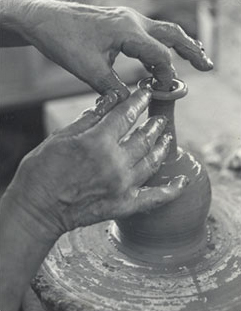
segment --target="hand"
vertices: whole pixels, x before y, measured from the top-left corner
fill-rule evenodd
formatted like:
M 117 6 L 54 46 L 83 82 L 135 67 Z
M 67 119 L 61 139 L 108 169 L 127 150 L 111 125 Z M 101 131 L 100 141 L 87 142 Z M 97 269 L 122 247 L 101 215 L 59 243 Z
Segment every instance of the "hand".
M 131 8 L 121 7 L 106 7 L 90 6 L 75 2 L 67 1 L 23 0 L 11 0 L 15 9 L 11 21 L 15 20 L 15 30 L 38 49 L 46 56 L 82 80 L 86 82 L 101 94 L 105 94 L 109 90 L 118 90 L 122 100 L 128 97 L 129 92 L 125 85 L 120 80 L 112 68 L 114 62 L 117 55 L 122 52 L 129 57 L 138 58 L 154 76 L 159 81 L 169 90 L 174 74 L 169 48 L 173 47 L 182 58 L 188 59 L 195 68 L 205 71 L 212 69 L 214 65 L 206 56 L 200 43 L 187 36 L 183 30 L 178 25 L 160 21 L 155 21 L 145 17 Z
M 8 192 L 13 191 L 14 196 L 18 200 L 17 205 L 23 209 L 27 219 L 33 218 L 30 224 L 34 223 L 31 234 L 35 235 L 43 231 L 48 232 L 47 236 L 53 239 L 53 235 L 59 236 L 63 233 L 79 226 L 84 226 L 110 219 L 115 219 L 125 217 L 137 212 L 143 212 L 161 205 L 179 196 L 187 183 L 187 179 L 183 176 L 177 178 L 169 185 L 151 188 L 141 186 L 158 170 L 168 152 L 171 136 L 167 135 L 161 136 L 166 123 L 165 117 L 153 117 L 131 134 L 127 135 L 139 116 L 147 107 L 150 97 L 149 90 L 138 90 L 124 102 L 116 106 L 107 113 L 117 101 L 117 97 L 106 96 L 104 100 L 100 101 L 96 109 L 86 111 L 77 121 L 60 131 L 52 135 L 23 159 Z M 36 228 L 36 219 L 38 228 Z

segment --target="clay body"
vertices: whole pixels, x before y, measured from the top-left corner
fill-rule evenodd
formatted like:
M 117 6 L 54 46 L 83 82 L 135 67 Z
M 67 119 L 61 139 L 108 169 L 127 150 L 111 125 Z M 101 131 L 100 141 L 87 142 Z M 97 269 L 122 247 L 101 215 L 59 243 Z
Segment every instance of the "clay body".
M 171 145 L 169 154 L 167 158 L 156 175 L 145 184 L 148 186 L 155 186 L 169 183 L 175 176 L 182 175 L 189 176 L 190 184 L 180 198 L 156 209 L 149 214 L 137 214 L 127 219 L 116 222 L 119 229 L 119 237 L 126 246 L 130 245 L 132 249 L 141 245 L 144 247 L 153 248 L 158 255 L 163 254 L 180 253 L 180 249 L 187 248 L 185 253 L 189 259 L 191 255 L 190 251 L 197 251 L 198 247 L 202 248 L 206 238 L 205 232 L 206 228 L 205 224 L 210 206 L 211 198 L 211 189 L 209 179 L 205 168 L 189 153 L 177 147 L 174 119 L 174 112 L 175 100 L 186 95 L 187 91 L 187 87 L 182 81 L 174 80 L 174 91 L 170 92 L 165 92 L 157 90 L 153 90 L 153 98 L 149 107 L 149 116 L 160 115 L 165 115 L 169 120 L 165 132 L 172 134 L 173 138 Z M 139 87 L 144 87 L 152 82 L 148 79 L 140 82 Z M 152 253 L 152 260 L 155 260 Z

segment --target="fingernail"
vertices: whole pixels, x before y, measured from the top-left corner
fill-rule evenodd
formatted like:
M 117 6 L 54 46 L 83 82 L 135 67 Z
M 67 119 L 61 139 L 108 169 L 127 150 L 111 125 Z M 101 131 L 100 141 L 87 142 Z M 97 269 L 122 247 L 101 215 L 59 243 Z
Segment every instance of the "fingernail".
M 165 127 L 168 121 L 167 117 L 163 115 L 159 116 L 156 116 L 156 120 L 160 125 L 162 128 Z
M 165 145 L 169 144 L 173 139 L 173 137 L 171 133 L 168 133 L 163 136 L 163 140 Z
M 108 94 L 110 102 L 114 103 L 114 104 L 118 102 L 119 96 L 118 90 L 108 90 L 106 93 L 107 96 Z
M 125 100 L 129 97 L 130 93 L 130 92 L 126 85 L 123 85 L 125 86 L 121 89 L 116 89 L 108 91 L 112 93 L 116 96 L 117 96 L 117 102 L 119 103 Z M 108 92 L 107 93 L 108 95 Z
M 98 115 L 102 115 L 103 113 L 104 98 L 105 97 L 101 96 L 100 97 L 96 99 L 96 104 L 95 111 Z
M 105 115 L 106 113 L 106 111 L 105 110 L 98 107 L 96 107 L 95 112 L 99 117 L 101 117 Z
M 177 179 L 178 181 L 178 186 L 182 188 L 186 187 L 189 183 L 190 181 L 188 177 L 184 175 L 181 175 L 176 177 L 173 179 Z
M 209 59 L 204 51 L 204 49 L 201 49 L 202 53 L 202 58 L 203 60 L 207 65 L 209 69 L 213 69 L 213 65 L 214 65 L 210 58 Z
M 178 77 L 177 71 L 176 70 L 173 64 L 171 64 L 171 66 L 172 74 L 174 79 Z
M 147 88 L 143 88 L 141 89 L 145 96 L 147 96 L 147 99 L 150 100 L 152 96 L 152 92 L 151 89 Z
M 95 113 L 100 116 L 102 116 L 106 114 L 108 112 L 115 106 L 116 102 L 116 100 L 114 100 L 114 98 L 108 95 L 104 95 L 106 96 L 101 96 L 96 100 L 96 104 Z
M 214 64 L 213 63 L 210 58 L 208 58 L 205 52 L 205 48 L 203 46 L 202 42 L 198 40 L 195 41 L 195 42 L 197 46 L 201 51 L 201 55 L 203 59 L 207 64 L 209 69 L 213 69 Z
M 99 97 L 96 99 L 96 100 L 95 104 L 98 105 L 104 101 L 104 96 L 103 95 Z
M 196 45 L 200 48 L 202 48 L 203 45 L 201 41 L 199 40 L 195 40 Z
M 142 90 L 145 90 L 146 89 L 152 93 L 153 92 L 152 85 L 151 83 L 146 83 L 144 87 L 142 87 Z
M 209 57 L 207 60 L 208 67 L 211 69 L 213 69 L 214 64 L 213 63 Z

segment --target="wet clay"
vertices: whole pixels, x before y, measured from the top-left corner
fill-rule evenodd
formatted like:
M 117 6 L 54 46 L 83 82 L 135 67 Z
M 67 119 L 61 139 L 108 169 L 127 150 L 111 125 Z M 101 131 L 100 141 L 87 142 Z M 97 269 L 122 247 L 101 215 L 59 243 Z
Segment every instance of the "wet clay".
M 211 191 L 209 178 L 205 169 L 192 155 L 177 147 L 174 122 L 174 101 L 187 93 L 186 85 L 178 80 L 174 80 L 174 88 L 171 92 L 154 91 L 149 110 L 149 116 L 163 114 L 168 117 L 169 123 L 166 132 L 171 132 L 174 137 L 169 155 L 158 172 L 146 185 L 155 185 L 166 184 L 177 175 L 183 174 L 189 177 L 190 183 L 180 198 L 148 214 L 137 214 L 124 220 L 106 222 L 70 232 L 62 236 L 51 251 L 33 281 L 32 286 L 47 311 L 84 311 L 88 310 L 103 311 L 218 311 L 241 311 L 240 287 L 241 283 L 241 180 L 224 180 L 214 171 L 210 171 L 213 192 L 210 216 L 208 216 L 211 198 Z M 152 81 L 148 79 L 140 82 L 139 87 L 147 87 Z
M 187 87 L 181 80 L 174 80 L 173 91 L 168 92 L 157 90 L 153 90 L 152 100 L 149 107 L 149 116 L 161 115 L 165 115 L 169 120 L 164 133 L 171 133 L 173 137 L 169 154 L 157 174 L 146 183 L 147 186 L 156 186 L 169 183 L 175 176 L 182 175 L 188 176 L 190 183 L 182 196 L 168 204 L 161 206 L 149 214 L 138 214 L 123 220 L 117 222 L 117 233 L 122 243 L 127 248 L 124 251 L 128 253 L 128 248 L 145 248 L 149 249 L 150 257 L 151 261 L 155 260 L 154 251 L 158 259 L 159 254 L 166 254 L 181 252 L 185 253 L 187 259 L 192 256 L 192 252 L 202 247 L 205 242 L 206 231 L 205 224 L 210 206 L 211 196 L 211 191 L 209 179 L 205 169 L 190 153 L 186 152 L 177 146 L 174 119 L 174 112 L 175 100 L 186 95 L 187 91 Z M 145 79 L 139 83 L 139 87 L 146 87 L 151 81 L 151 79 Z

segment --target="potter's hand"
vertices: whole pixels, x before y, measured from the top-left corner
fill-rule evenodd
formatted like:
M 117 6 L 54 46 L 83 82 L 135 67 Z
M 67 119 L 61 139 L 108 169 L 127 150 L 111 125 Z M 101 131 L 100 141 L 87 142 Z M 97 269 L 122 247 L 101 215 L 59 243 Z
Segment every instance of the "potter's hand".
M 153 117 L 127 137 L 126 135 L 140 115 L 148 105 L 150 94 L 148 90 L 138 90 L 133 95 L 110 111 L 106 116 L 101 117 L 118 98 L 112 97 L 113 102 L 103 101 L 98 104 L 96 109 L 87 111 L 75 122 L 59 132 L 52 135 L 39 146 L 24 158 L 14 179 L 12 187 L 19 196 L 19 205 L 30 216 L 39 220 L 40 225 L 46 229 L 50 235 L 54 233 L 58 236 L 79 226 L 84 226 L 109 219 L 124 217 L 136 212 L 144 211 L 161 205 L 179 196 L 187 181 L 185 177 L 178 177 L 170 185 L 151 188 L 141 187 L 158 169 L 168 152 L 171 136 L 167 135 L 160 137 L 166 122 L 163 117 Z
M 17 0 L 1 0 L 8 3 L 6 11 L 10 11 L 10 18 L 5 12 L 5 24 L 19 33 L 29 42 L 39 49 L 43 54 L 92 86 L 97 92 L 104 94 L 109 90 L 119 90 L 122 99 L 126 98 L 129 93 L 126 87 L 118 78 L 112 67 L 117 55 L 121 52 L 130 57 L 139 59 L 152 74 L 169 89 L 174 73 L 172 67 L 169 48 L 173 47 L 184 59 L 188 59 L 195 68 L 205 71 L 212 69 L 213 65 L 203 51 L 201 44 L 190 38 L 178 25 L 165 22 L 155 21 L 145 17 L 132 9 L 123 7 L 107 7 L 87 6 L 73 1 Z

